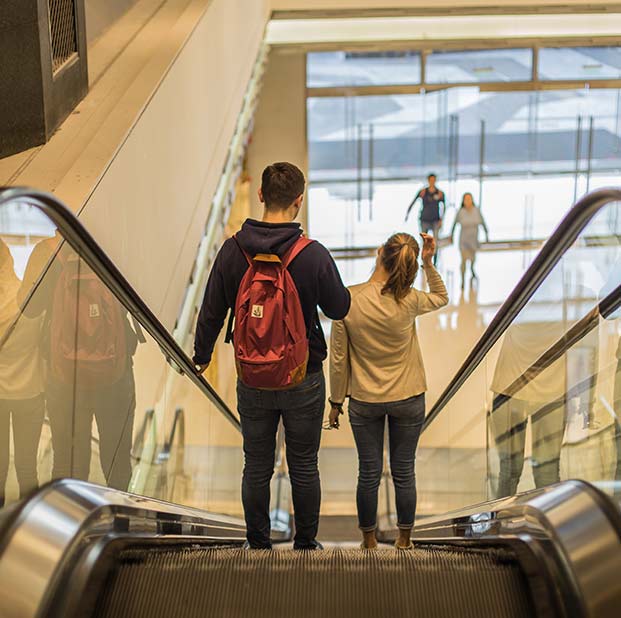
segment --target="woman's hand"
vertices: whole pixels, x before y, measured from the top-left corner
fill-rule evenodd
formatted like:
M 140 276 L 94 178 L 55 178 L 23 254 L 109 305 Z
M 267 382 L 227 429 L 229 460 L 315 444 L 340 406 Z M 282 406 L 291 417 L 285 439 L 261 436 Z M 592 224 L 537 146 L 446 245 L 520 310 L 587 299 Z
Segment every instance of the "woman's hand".
M 436 239 L 432 236 L 424 233 L 420 233 L 423 240 L 422 260 L 425 265 L 431 265 L 436 249 Z
M 339 429 L 340 425 L 339 416 L 343 414 L 343 410 L 341 405 L 331 404 L 331 409 L 329 415 L 329 426 L 332 428 Z

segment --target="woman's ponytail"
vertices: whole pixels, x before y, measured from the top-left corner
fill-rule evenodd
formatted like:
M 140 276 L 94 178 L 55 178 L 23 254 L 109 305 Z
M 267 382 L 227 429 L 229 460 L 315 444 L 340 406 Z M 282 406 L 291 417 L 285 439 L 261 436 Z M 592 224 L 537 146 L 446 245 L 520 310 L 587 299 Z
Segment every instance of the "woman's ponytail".
M 383 247 L 381 259 L 384 268 L 388 274 L 388 279 L 382 289 L 382 294 L 392 294 L 397 302 L 403 300 L 409 293 L 418 272 L 418 264 L 419 246 L 416 240 L 410 235 L 406 233 L 399 233 L 390 237 Z

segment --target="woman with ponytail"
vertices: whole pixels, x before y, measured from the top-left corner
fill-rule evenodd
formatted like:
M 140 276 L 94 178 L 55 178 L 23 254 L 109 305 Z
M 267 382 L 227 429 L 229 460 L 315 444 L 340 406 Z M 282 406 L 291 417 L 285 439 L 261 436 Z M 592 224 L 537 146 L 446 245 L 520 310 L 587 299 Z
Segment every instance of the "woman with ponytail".
M 435 238 L 421 233 L 423 240 L 422 261 L 430 292 L 423 292 L 412 287 L 418 271 L 419 244 L 409 233 L 394 234 L 378 251 L 375 270 L 368 282 L 351 287 L 351 310 L 343 321 L 333 322 L 330 365 L 331 397 L 330 426 L 338 429 L 344 399 L 349 396 L 349 416 L 358 452 L 359 466 L 357 501 L 359 526 L 363 536 L 362 547 L 370 550 L 378 546 L 375 534 L 379 483 L 382 475 L 385 420 L 388 416 L 390 451 L 390 465 L 395 488 L 399 535 L 395 545 L 399 549 L 411 549 L 410 533 L 414 523 L 416 496 L 414 465 L 416 448 L 424 418 L 426 382 L 424 368 L 416 331 L 415 317 L 443 307 L 448 301 L 447 289 L 433 264 Z

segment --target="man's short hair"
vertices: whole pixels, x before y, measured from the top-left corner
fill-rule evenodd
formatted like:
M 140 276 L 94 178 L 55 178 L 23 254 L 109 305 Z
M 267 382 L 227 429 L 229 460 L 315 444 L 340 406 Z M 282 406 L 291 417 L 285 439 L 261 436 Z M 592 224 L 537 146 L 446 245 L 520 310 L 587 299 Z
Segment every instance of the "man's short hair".
M 437 175 L 434 173 L 432 172 L 428 174 L 427 179 L 428 181 L 431 177 L 436 178 L 437 178 Z
M 266 208 L 287 209 L 298 197 L 304 193 L 305 187 L 305 177 L 301 170 L 296 166 L 287 162 L 277 162 L 266 167 L 262 175 L 262 183 L 261 188 Z

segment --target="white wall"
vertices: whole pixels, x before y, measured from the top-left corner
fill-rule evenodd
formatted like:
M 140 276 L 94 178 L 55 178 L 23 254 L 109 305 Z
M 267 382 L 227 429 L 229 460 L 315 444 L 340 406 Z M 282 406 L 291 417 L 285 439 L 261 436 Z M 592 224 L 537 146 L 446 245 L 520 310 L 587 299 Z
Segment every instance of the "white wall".
M 174 325 L 215 188 L 225 162 L 229 144 L 268 16 L 267 2 L 260 0 L 213 0 L 183 49 L 171 67 L 88 200 L 81 214 L 82 219 L 136 289 L 170 329 Z
M 139 0 L 85 0 L 86 32 L 89 44 L 96 40 L 100 36 L 116 21 Z
M 275 48 L 270 51 L 269 60 L 263 80 L 263 86 L 260 100 L 255 116 L 252 142 L 248 151 L 248 170 L 251 178 L 250 195 L 251 215 L 256 218 L 262 216 L 262 207 L 255 193 L 260 185 L 262 171 L 268 165 L 277 161 L 288 161 L 298 166 L 307 176 L 306 103 L 306 54 L 299 51 L 280 50 Z M 307 221 L 305 204 L 300 213 L 299 220 L 305 226 Z

